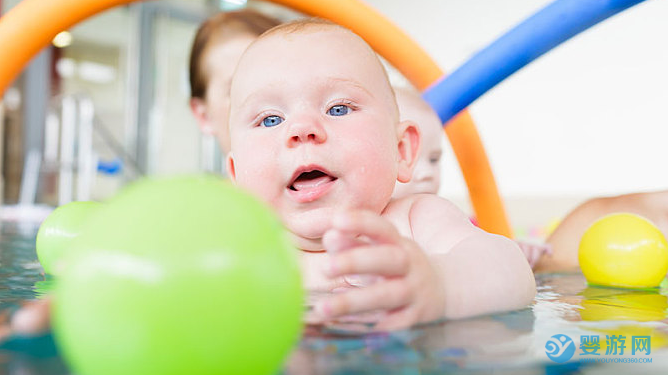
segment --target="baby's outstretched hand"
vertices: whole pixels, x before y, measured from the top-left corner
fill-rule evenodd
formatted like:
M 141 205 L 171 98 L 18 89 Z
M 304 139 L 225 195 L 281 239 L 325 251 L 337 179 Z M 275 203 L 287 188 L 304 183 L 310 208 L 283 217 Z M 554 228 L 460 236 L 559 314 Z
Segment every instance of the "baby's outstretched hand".
M 345 277 L 349 280 L 368 280 L 359 287 L 353 287 L 340 293 L 336 293 L 316 304 L 316 311 L 327 319 L 335 319 L 345 316 L 382 311 L 382 317 L 374 327 L 379 330 L 386 330 L 404 328 L 417 323 L 434 320 L 442 317 L 444 310 L 445 296 L 439 275 L 427 256 L 413 240 L 401 236 L 393 224 L 386 219 L 374 213 L 359 210 L 336 214 L 332 221 L 332 228 L 325 233 L 323 240 L 325 248 L 331 254 L 330 265 L 325 271 L 329 278 Z

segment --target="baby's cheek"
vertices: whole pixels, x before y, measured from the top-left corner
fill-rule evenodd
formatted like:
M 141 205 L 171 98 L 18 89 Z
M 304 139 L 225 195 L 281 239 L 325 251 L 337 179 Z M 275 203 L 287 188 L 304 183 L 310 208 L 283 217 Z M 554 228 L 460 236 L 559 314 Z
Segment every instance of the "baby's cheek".
M 262 163 L 253 162 L 251 163 L 237 163 L 236 180 L 238 186 L 249 191 L 264 200 L 270 200 L 271 192 L 277 189 L 276 184 L 278 184 L 280 180 L 279 176 L 275 175 L 276 168 L 273 166 L 269 166 Z
M 389 201 L 393 192 L 397 177 L 396 168 L 392 167 L 391 163 L 387 163 L 383 161 L 365 166 L 360 172 L 358 177 L 360 182 L 358 188 L 361 192 L 358 196 L 360 199 L 360 204 L 366 208 L 379 213 L 386 205 Z

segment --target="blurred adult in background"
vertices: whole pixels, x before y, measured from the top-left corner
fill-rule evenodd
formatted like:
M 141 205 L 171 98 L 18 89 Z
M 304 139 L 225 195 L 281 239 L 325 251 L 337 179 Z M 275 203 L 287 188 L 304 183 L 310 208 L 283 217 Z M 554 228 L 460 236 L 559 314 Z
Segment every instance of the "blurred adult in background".
M 229 97 L 230 81 L 241 55 L 252 42 L 262 33 L 282 22 L 251 9 L 245 9 L 238 11 L 217 13 L 202 23 L 197 32 L 191 49 L 189 75 L 191 92 L 190 107 L 202 133 L 216 137 L 223 153 L 227 153 L 230 147 L 229 128 L 220 124 L 228 124 L 229 108 Z

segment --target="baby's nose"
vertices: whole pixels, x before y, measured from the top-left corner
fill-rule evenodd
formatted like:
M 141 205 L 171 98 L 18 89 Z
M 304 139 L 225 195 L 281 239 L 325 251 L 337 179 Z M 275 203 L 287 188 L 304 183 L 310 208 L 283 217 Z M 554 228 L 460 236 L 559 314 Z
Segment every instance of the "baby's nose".
M 323 126 L 317 120 L 311 119 L 302 119 L 295 122 L 289 126 L 288 133 L 288 147 L 295 147 L 300 144 L 307 143 L 323 143 L 327 138 L 327 134 Z

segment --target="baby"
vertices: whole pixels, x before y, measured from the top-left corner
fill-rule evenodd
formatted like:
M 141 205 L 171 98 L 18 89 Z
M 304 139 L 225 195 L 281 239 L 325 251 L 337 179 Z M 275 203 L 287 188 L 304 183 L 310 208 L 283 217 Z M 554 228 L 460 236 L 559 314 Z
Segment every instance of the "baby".
M 371 48 L 360 38 L 346 29 L 324 21 L 306 20 L 278 26 L 259 37 L 245 52 L 232 79 L 230 97 L 230 127 L 231 149 L 227 161 L 228 172 L 235 183 L 253 193 L 276 210 L 299 248 L 306 288 L 310 292 L 329 292 L 313 308 L 324 320 L 380 311 L 376 329 L 396 329 L 444 317 L 455 318 L 525 307 L 535 295 L 534 277 L 518 246 L 507 238 L 487 233 L 472 225 L 466 216 L 451 203 L 433 194 L 419 194 L 391 200 L 395 181 L 409 182 L 417 159 L 420 137 L 418 127 L 411 121 L 400 121 L 395 98 L 384 69 Z M 373 282 L 358 287 L 348 282 L 353 275 L 373 276 Z
M 439 117 L 429 105 L 416 90 L 405 88 L 395 88 L 395 94 L 401 120 L 410 120 L 418 125 L 421 135 L 421 150 L 415 165 L 411 180 L 405 183 L 397 181 L 393 195 L 395 199 L 418 193 L 428 193 L 437 194 L 440 186 L 440 179 L 441 157 L 443 152 L 442 143 L 443 137 L 443 128 Z

